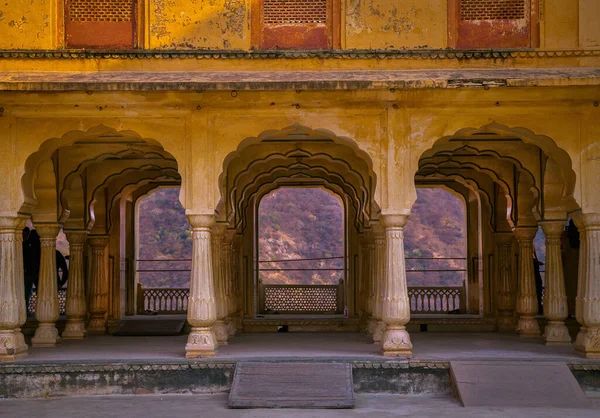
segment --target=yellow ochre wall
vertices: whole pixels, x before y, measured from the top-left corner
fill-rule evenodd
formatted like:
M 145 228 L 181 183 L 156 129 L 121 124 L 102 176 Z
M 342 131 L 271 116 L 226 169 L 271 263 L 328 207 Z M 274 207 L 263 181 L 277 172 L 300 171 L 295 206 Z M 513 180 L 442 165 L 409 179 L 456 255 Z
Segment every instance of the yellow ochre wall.
M 143 0 L 145 5 L 144 44 L 146 49 L 200 49 L 247 50 L 251 49 L 250 30 L 250 12 L 252 0 Z M 341 36 L 343 49 L 433 49 L 446 48 L 448 44 L 447 0 L 342 0 L 342 22 Z M 0 3 L 0 49 L 56 49 L 62 46 L 58 35 L 62 19 L 57 19 L 58 13 L 62 13 L 61 0 L 5 0 Z M 600 2 L 596 0 L 542 0 L 540 27 L 542 49 L 598 48 L 600 44 Z

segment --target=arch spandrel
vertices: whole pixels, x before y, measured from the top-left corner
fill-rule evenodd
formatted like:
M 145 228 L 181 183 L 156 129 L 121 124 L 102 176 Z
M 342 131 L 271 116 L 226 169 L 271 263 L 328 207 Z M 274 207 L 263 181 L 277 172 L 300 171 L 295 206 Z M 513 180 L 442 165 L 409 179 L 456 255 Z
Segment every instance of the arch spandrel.
M 354 141 L 348 138 L 341 138 L 326 130 L 314 130 L 301 125 L 293 125 L 278 131 L 266 131 L 256 137 L 247 138 L 239 144 L 237 150 L 229 154 L 223 162 L 223 170 L 219 177 L 219 188 L 222 196 L 215 210 L 221 220 L 233 220 L 236 224 L 241 218 L 244 205 L 239 202 L 246 201 L 264 184 L 293 175 L 298 176 L 303 174 L 310 178 L 321 178 L 344 189 L 358 204 L 367 223 L 372 216 L 378 216 L 380 209 L 374 197 L 377 179 L 373 169 L 373 163 L 369 155 L 358 147 Z
M 98 125 L 86 130 L 72 130 L 59 137 L 54 137 L 40 142 L 28 141 L 27 144 L 34 147 L 38 144 L 36 149 L 32 149 L 25 161 L 24 172 L 21 177 L 21 188 L 23 195 L 23 203 L 20 210 L 25 213 L 32 213 L 38 204 L 35 189 L 35 182 L 39 165 L 50 158 L 59 149 L 73 146 L 81 148 L 80 145 L 89 145 L 93 147 L 99 145 L 104 152 L 114 150 L 118 154 L 119 150 L 134 149 L 150 151 L 154 150 L 166 157 L 178 162 L 184 159 L 179 160 L 163 147 L 162 143 L 150 136 L 146 137 L 137 132 L 150 132 L 154 135 L 164 132 L 168 141 L 164 141 L 170 148 L 178 151 L 178 155 L 182 157 L 184 146 L 178 146 L 178 139 L 173 137 L 173 131 L 164 126 L 150 121 L 139 129 L 140 120 L 134 122 L 136 130 L 119 130 L 103 125 Z M 157 126 L 156 130 L 152 129 L 153 124 Z M 57 119 L 56 124 L 64 121 Z M 63 126 L 69 124 L 65 122 Z M 183 136 L 180 140 L 184 140 Z

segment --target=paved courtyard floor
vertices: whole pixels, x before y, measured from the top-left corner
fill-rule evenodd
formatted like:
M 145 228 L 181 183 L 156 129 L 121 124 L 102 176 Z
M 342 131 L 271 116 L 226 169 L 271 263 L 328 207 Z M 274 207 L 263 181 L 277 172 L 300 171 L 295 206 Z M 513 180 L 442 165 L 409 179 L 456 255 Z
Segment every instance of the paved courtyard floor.
M 239 334 L 230 339 L 229 345 L 219 347 L 215 361 L 229 360 L 298 358 L 322 360 L 326 358 L 348 360 L 377 360 L 390 359 L 380 355 L 380 347 L 372 343 L 369 337 L 360 333 L 256 333 L 252 334 Z M 414 360 L 515 360 L 581 362 L 593 362 L 576 355 L 571 345 L 563 346 L 547 346 L 539 339 L 522 339 L 515 335 L 492 333 L 412 333 Z M 51 348 L 29 347 L 29 354 L 18 362 L 133 361 L 184 361 L 186 336 L 144 337 L 120 337 L 103 335 L 89 337 L 83 340 L 67 340 Z
M 356 396 L 356 408 L 351 410 L 327 410 L 267 409 L 233 410 L 227 408 L 227 394 L 217 395 L 160 395 L 76 397 L 45 399 L 0 399 L 0 416 L 15 417 L 76 418 L 84 417 L 89 418 L 123 417 L 132 418 L 171 417 L 230 418 L 273 418 L 277 417 L 294 418 L 332 418 L 375 417 L 379 418 L 398 417 L 426 417 L 445 418 L 450 417 L 473 418 L 477 417 L 528 418 L 564 418 L 568 417 L 597 418 L 600 414 L 600 398 L 591 398 L 593 407 L 589 409 L 537 408 L 463 408 L 456 399 L 449 396 L 414 396 L 361 394 Z

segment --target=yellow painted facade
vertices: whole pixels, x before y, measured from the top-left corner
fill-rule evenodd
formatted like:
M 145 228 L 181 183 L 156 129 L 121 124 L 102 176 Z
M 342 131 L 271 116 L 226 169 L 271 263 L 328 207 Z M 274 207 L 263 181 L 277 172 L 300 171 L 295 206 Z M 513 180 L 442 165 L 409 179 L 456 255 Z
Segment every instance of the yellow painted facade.
M 416 187 L 444 186 L 464 196 L 471 206 L 472 243 L 468 250 L 480 261 L 469 285 L 466 313 L 497 320 L 497 328 L 539 338 L 531 276 L 526 268 L 504 268 L 498 260 L 531 259 L 531 231 L 541 225 L 556 235 L 553 225 L 573 218 L 582 232 L 581 268 L 579 272 L 578 321 L 583 326 L 574 348 L 588 357 L 600 357 L 600 243 L 597 238 L 600 225 L 600 49 L 599 8 L 595 0 L 542 0 L 539 16 L 540 48 L 462 51 L 449 49 L 449 3 L 444 0 L 349 0 L 341 2 L 340 49 L 319 51 L 259 51 L 254 43 L 251 0 L 182 1 L 150 0 L 144 3 L 138 50 L 64 50 L 64 7 L 58 2 L 7 0 L 0 8 L 0 205 L 0 234 L 7 235 L 0 265 L 13 266 L 16 260 L 6 255 L 24 220 L 30 218 L 49 243 L 61 227 L 77 241 L 88 237 L 89 272 L 81 263 L 75 265 L 89 285 L 67 316 L 74 322 L 69 335 L 81 336 L 84 315 L 91 332 L 106 332 L 123 316 L 125 300 L 135 300 L 134 279 L 124 267 L 131 259 L 131 214 L 125 215 L 126 207 L 156 187 L 181 186 L 180 198 L 193 229 L 194 253 L 188 315 L 192 328 L 186 349 L 188 357 L 212 356 L 229 331 L 223 327 L 243 328 L 239 321 L 254 319 L 255 278 L 240 262 L 253 257 L 253 216 L 257 200 L 269 190 L 288 184 L 315 184 L 332 189 L 346 200 L 349 223 L 348 257 L 359 261 L 349 269 L 345 288 L 350 319 L 371 332 L 387 356 L 410 356 L 412 347 L 406 328 L 411 316 L 406 286 L 402 230 L 416 198 Z M 18 304 L 20 272 L 13 267 L 0 277 L 0 307 L 0 336 L 18 345 L 23 306 Z M 546 343 L 566 343 L 564 281 L 558 264 L 551 264 L 553 308 L 547 310 L 552 332 L 543 335 Z M 40 311 L 34 344 L 53 345 L 57 337 L 53 288 L 48 274 L 40 291 L 49 309 Z M 223 282 L 239 286 L 223 310 Z M 224 241 L 231 251 L 230 259 L 218 259 Z M 229 273 L 212 269 L 224 263 L 238 266 Z M 0 352 L 0 358 L 12 360 L 14 355 Z

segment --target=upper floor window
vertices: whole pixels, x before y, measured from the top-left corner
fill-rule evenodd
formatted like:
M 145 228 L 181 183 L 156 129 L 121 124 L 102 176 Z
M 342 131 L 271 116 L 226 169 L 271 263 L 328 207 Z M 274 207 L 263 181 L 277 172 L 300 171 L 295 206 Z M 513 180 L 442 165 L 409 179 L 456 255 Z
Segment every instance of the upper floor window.
M 253 44 L 260 49 L 299 49 L 310 50 L 339 48 L 340 16 L 340 0 L 258 0 L 252 10 L 253 22 Z
M 496 48 L 517 48 L 536 47 L 539 43 L 539 0 L 449 0 L 449 46 L 461 49 Z
M 138 0 L 65 0 L 65 40 L 67 48 L 123 49 L 133 49 L 136 45 L 136 27 L 138 8 Z

